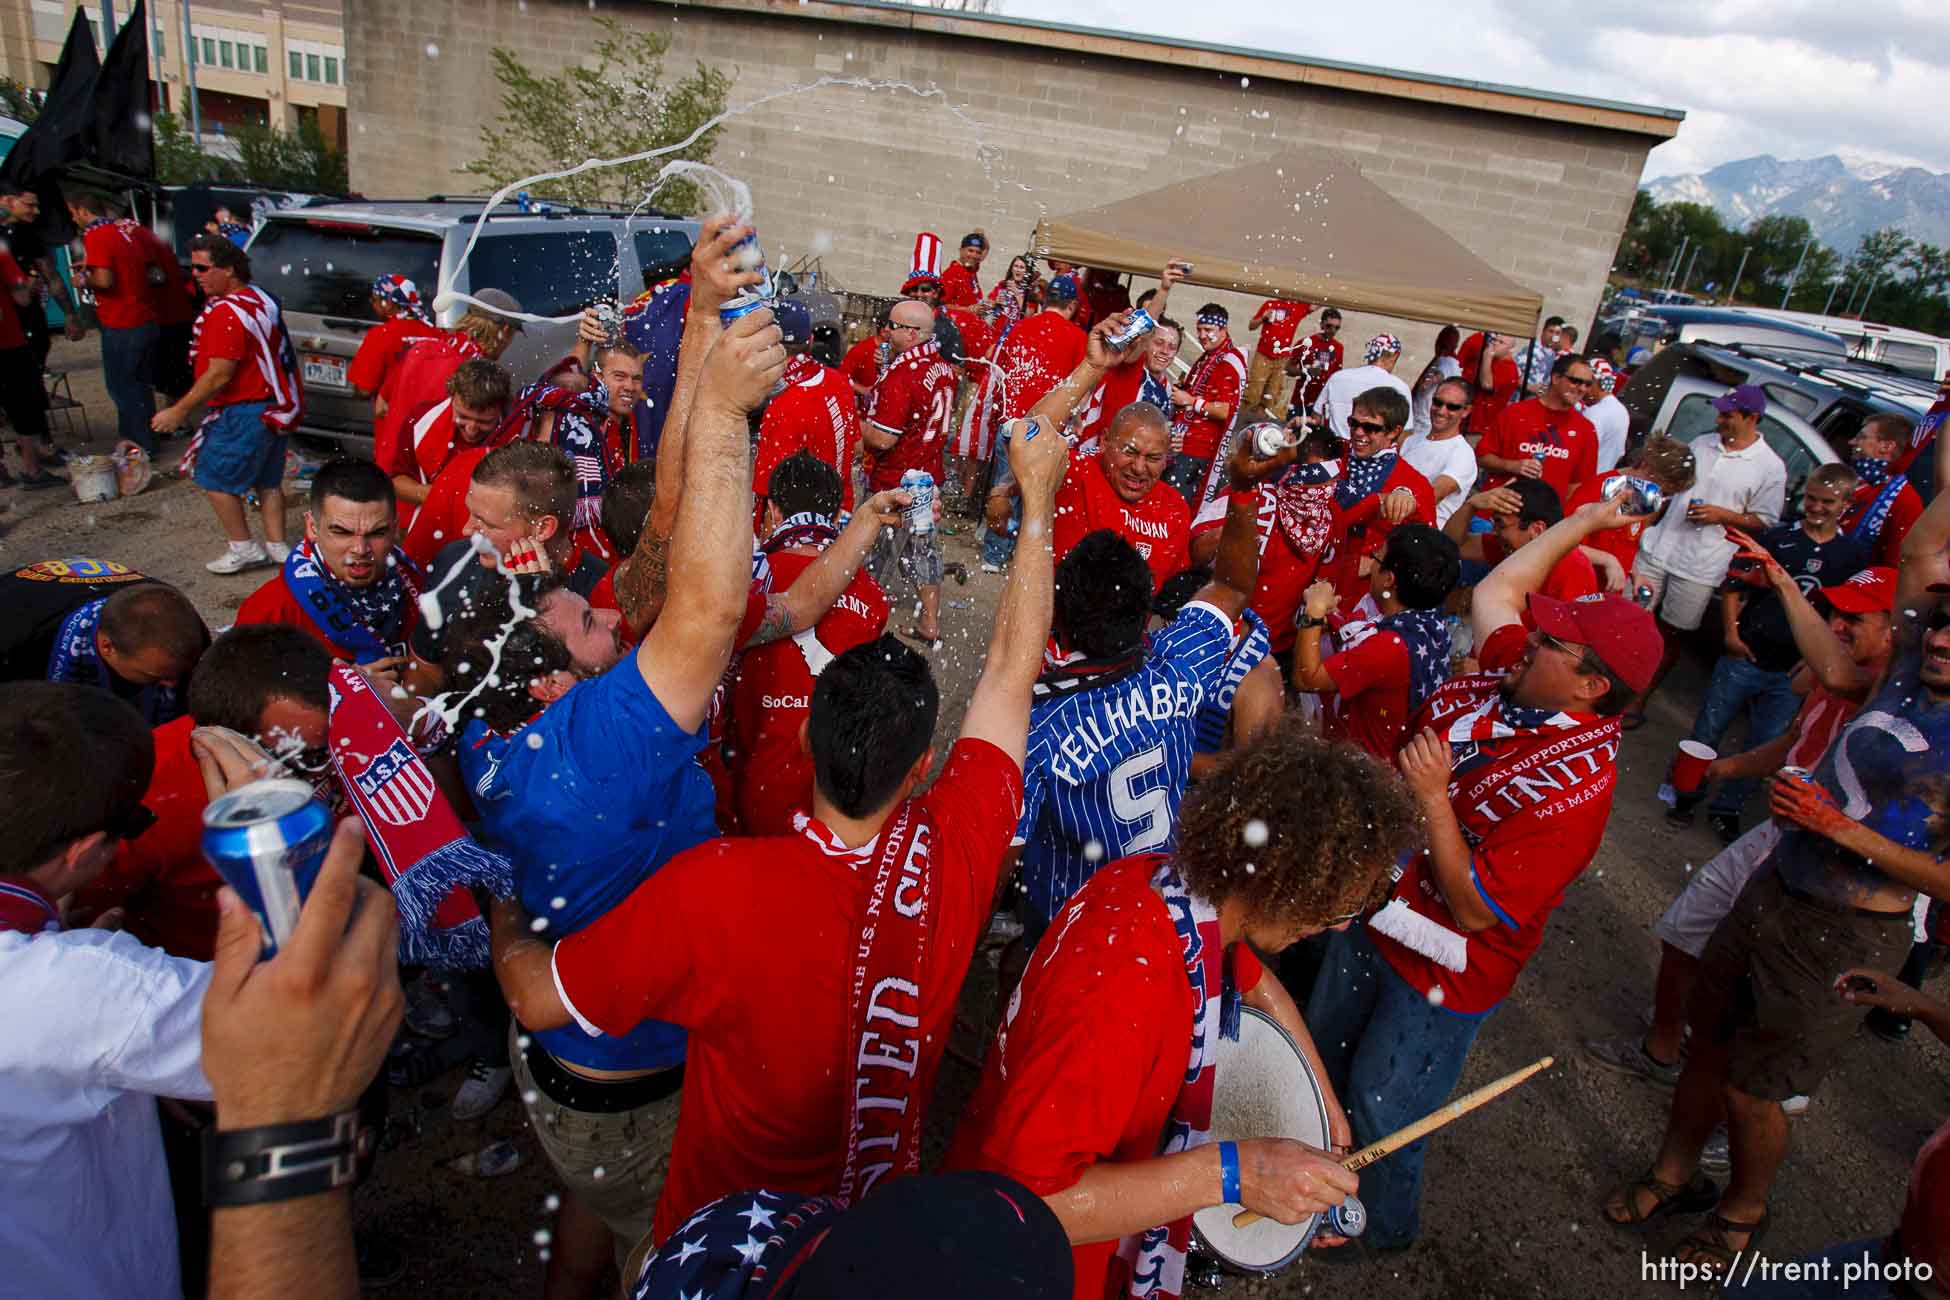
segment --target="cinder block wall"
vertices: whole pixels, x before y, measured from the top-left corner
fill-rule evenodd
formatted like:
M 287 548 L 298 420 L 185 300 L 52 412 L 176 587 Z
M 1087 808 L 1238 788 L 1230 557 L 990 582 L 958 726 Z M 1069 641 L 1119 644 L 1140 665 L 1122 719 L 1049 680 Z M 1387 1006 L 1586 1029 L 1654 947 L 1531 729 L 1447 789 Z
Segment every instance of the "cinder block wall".
M 700 61 L 734 73 L 733 106 L 827 75 L 903 81 L 940 90 L 973 124 L 945 108 L 943 98 L 833 87 L 775 101 L 726 126 L 714 162 L 751 185 L 761 234 L 776 261 L 819 248 L 827 270 L 848 287 L 889 293 L 907 268 L 914 233 L 933 229 L 952 248 L 969 227 L 985 227 L 994 245 L 984 284 L 1024 245 L 1039 214 L 1071 211 L 1270 156 L 1291 143 L 1312 143 L 1350 153 L 1369 177 L 1505 273 L 1544 294 L 1546 308 L 1584 326 L 1592 314 L 1653 138 L 1647 135 L 1263 78 L 1243 87 L 1239 76 L 1131 59 L 806 17 L 821 6 L 782 4 L 782 13 L 606 1 L 597 12 L 672 35 L 665 74 L 678 76 Z M 495 117 L 500 101 L 487 56 L 492 45 L 516 49 L 533 68 L 552 70 L 587 57 L 595 27 L 586 0 L 346 0 L 352 185 L 374 197 L 479 192 L 480 183 L 455 171 L 478 153 L 478 125 Z M 1436 327 L 1351 314 L 1343 333 L 1352 354 L 1379 328 L 1405 337 L 1404 377 L 1420 371 Z M 1249 314 L 1250 300 L 1192 287 L 1173 306 L 1181 319 L 1211 296 Z

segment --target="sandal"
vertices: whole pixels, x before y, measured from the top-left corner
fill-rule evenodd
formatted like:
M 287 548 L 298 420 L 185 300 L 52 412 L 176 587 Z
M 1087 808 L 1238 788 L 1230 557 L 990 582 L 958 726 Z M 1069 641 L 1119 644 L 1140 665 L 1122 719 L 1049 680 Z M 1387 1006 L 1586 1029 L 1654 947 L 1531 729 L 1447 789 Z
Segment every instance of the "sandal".
M 1661 1217 L 1671 1214 L 1688 1214 L 1712 1210 L 1718 1201 L 1719 1189 L 1713 1180 L 1698 1172 L 1683 1186 L 1668 1183 L 1648 1173 L 1644 1176 L 1615 1188 L 1601 1206 L 1602 1217 L 1613 1227 L 1628 1230 L 1639 1230 Z M 1649 1208 L 1639 1210 L 1640 1192 L 1650 1192 L 1654 1199 Z M 1611 1209 L 1614 1198 L 1618 1199 L 1626 1217 L 1615 1217 Z
M 1740 1255 L 1757 1249 L 1771 1221 L 1771 1214 L 1764 1212 L 1761 1219 L 1752 1223 L 1740 1223 L 1728 1220 L 1716 1212 L 1709 1214 L 1701 1225 L 1683 1239 L 1675 1249 L 1674 1259 L 1708 1275 L 1703 1279 L 1712 1285 L 1723 1285 L 1735 1261 Z M 1740 1248 L 1734 1248 L 1728 1238 L 1728 1232 L 1744 1232 L 1747 1239 Z

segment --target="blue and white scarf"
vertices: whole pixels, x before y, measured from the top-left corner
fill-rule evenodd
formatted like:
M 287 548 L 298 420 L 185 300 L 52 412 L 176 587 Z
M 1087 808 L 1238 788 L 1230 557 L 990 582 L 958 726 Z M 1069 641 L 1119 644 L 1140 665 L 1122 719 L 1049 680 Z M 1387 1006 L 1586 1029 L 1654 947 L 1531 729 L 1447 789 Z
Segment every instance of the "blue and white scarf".
M 1847 534 L 1852 539 L 1871 546 L 1878 540 L 1894 506 L 1908 484 L 1907 475 L 1890 475 L 1890 461 L 1880 458 L 1861 457 L 1851 462 L 1863 481 L 1882 487 Z
M 117 678 L 100 656 L 97 634 L 107 598 L 103 597 L 74 608 L 61 624 L 51 651 L 46 676 L 47 681 L 90 685 L 112 690 Z M 133 702 L 151 728 L 181 716 L 176 687 L 160 682 L 141 687 Z
M 283 579 L 296 600 L 332 644 L 352 652 L 355 662 L 363 664 L 404 653 L 404 643 L 423 583 L 419 569 L 403 551 L 394 547 L 380 579 L 369 587 L 354 589 L 333 576 L 316 554 L 310 538 L 291 548 L 283 569 Z

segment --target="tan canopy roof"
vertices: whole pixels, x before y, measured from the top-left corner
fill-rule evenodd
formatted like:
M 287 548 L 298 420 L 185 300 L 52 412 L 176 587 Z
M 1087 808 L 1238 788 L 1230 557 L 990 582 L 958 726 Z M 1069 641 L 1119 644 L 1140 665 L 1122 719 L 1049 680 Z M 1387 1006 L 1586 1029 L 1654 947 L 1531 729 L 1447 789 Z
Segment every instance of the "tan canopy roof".
M 1364 177 L 1352 159 L 1325 149 L 1305 148 L 1210 176 L 1181 182 L 1100 207 L 1038 222 L 1034 246 L 1039 256 L 1154 277 L 1169 256 L 1194 263 L 1189 283 L 1227 290 L 1308 301 L 1413 320 L 1471 326 L 1520 335 L 1535 332 L 1543 297 L 1497 271 L 1435 225 Z

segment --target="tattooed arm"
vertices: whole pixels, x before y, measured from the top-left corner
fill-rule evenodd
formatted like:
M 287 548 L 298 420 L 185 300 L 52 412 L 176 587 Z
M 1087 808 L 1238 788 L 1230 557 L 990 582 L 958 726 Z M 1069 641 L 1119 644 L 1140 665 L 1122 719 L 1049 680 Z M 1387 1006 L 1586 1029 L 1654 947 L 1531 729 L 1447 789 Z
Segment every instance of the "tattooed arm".
M 773 593 L 768 599 L 766 613 L 757 631 L 744 643 L 743 648 L 793 636 L 816 623 L 837 600 L 858 571 L 883 527 L 896 524 L 910 495 L 901 489 L 880 491 L 862 503 L 845 530 L 807 567 L 784 593 Z

